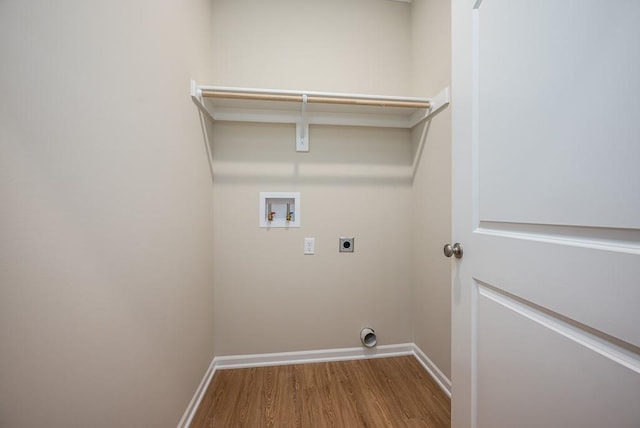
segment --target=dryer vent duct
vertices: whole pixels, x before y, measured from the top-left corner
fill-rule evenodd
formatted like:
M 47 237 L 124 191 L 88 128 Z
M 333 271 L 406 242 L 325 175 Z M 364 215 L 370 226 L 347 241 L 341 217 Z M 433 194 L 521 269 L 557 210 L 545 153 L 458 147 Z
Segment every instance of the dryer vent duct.
M 361 341 L 364 346 L 370 348 L 375 346 L 377 342 L 377 340 L 375 332 L 372 328 L 367 327 L 363 329 L 362 330 L 360 334 Z

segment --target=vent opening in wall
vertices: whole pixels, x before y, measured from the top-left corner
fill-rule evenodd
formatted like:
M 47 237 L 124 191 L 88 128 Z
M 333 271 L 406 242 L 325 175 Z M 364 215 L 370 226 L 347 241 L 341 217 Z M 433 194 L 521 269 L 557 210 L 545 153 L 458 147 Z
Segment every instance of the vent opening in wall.
M 273 227 L 277 228 L 300 227 L 300 192 L 260 192 L 259 213 L 259 223 L 260 227 L 269 228 Z
M 362 328 L 360 335 L 361 341 L 364 346 L 370 348 L 376 346 L 377 342 L 377 340 L 375 332 L 372 328 L 367 327 L 363 329 Z

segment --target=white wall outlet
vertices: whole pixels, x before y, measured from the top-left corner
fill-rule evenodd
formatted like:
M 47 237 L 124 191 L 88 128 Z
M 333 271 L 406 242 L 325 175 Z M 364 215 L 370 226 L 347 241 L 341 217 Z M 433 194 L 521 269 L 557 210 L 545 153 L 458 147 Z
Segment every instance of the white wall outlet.
M 307 255 L 311 255 L 315 254 L 315 238 L 310 237 L 312 238 L 305 238 L 304 241 L 304 254 Z

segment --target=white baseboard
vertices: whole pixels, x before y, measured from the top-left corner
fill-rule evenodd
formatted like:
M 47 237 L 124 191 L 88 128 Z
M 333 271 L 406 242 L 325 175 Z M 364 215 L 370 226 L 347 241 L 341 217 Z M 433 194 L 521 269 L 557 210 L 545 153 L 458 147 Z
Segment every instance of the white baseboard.
M 451 382 L 442 372 L 427 356 L 417 345 L 413 344 L 413 353 L 416 358 L 431 376 L 439 385 L 444 392 L 451 398 Z
M 405 344 L 385 345 L 377 346 L 374 348 L 366 348 L 362 347 L 304 351 L 279 353 L 216 357 L 213 362 L 217 370 L 226 369 L 296 364 L 350 360 L 372 358 L 377 358 L 408 355 L 413 354 L 413 344 L 407 343 Z
M 215 365 L 215 357 L 210 364 L 193 397 L 181 419 L 178 424 L 178 428 L 188 428 L 190 425 L 203 397 L 206 392 L 216 370 Z
M 451 396 L 451 382 L 424 353 L 415 343 L 403 343 L 405 344 L 384 345 L 368 348 L 360 347 L 278 353 L 215 357 L 206 373 L 177 428 L 188 428 L 216 370 L 269 366 L 326 362 L 413 355 L 450 398 Z

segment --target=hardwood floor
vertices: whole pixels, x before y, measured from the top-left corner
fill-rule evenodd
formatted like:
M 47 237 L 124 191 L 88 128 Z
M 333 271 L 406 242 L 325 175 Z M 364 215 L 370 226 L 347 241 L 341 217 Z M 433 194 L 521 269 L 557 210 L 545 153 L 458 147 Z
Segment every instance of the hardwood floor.
M 374 359 L 225 370 L 217 371 L 194 417 L 191 427 L 380 427 L 430 427 L 435 428 L 450 427 L 450 400 L 413 356 Z

